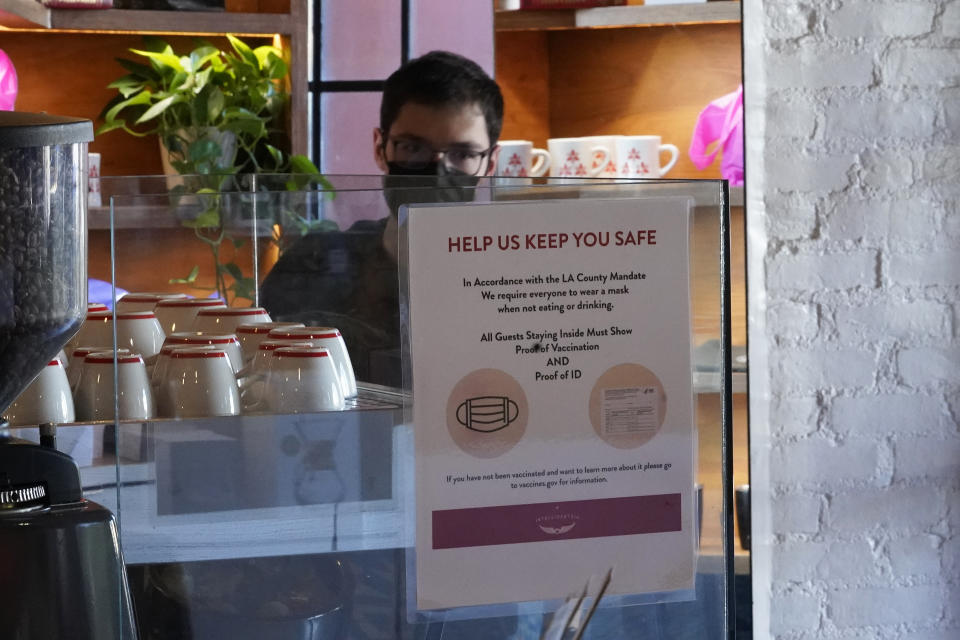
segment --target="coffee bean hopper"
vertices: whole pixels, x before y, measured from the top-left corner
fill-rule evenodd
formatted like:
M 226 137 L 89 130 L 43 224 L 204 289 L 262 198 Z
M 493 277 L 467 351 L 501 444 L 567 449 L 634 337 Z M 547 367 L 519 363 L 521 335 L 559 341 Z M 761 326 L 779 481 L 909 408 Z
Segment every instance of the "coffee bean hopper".
M 87 143 L 94 138 L 91 121 L 19 112 L 0 112 L 0 416 L 78 329 L 86 311 L 86 251 Z M 115 522 L 110 511 L 83 498 L 78 467 L 70 457 L 56 450 L 54 426 L 41 425 L 41 445 L 13 437 L 0 417 L 0 638 L 57 640 L 132 639 L 136 634 Z

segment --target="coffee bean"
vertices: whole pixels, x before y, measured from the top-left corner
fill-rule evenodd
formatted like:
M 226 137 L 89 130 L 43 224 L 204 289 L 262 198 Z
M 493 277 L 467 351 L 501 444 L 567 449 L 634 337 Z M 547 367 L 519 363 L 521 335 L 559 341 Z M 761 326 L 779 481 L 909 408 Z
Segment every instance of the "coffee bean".
M 0 415 L 80 327 L 86 308 L 86 271 L 85 254 L 86 232 L 82 217 L 85 182 L 79 172 L 80 166 L 73 161 L 86 145 L 68 144 L 50 147 L 0 148 L 0 372 Z M 45 149 L 49 165 L 44 166 Z

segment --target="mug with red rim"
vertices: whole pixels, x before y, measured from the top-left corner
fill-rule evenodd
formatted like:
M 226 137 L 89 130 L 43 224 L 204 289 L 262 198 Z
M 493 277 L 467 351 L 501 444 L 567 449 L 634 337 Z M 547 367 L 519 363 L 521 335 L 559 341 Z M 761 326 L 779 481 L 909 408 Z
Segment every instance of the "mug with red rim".
M 241 404 L 245 410 L 258 410 L 263 397 L 263 391 L 270 367 L 273 361 L 273 353 L 276 349 L 286 347 L 313 347 L 312 343 L 284 340 L 264 340 L 259 344 L 257 353 L 249 363 L 238 375 L 241 393 Z
M 232 333 L 212 333 L 193 331 L 174 332 L 167 336 L 162 347 L 186 346 L 214 345 L 227 353 L 232 368 L 235 374 L 243 368 L 243 354 L 237 336 Z
M 190 330 L 192 327 L 198 312 L 204 309 L 226 307 L 222 300 L 215 298 L 186 298 L 184 299 L 164 299 L 157 302 L 154 311 L 165 333 Z
M 84 321 L 77 332 L 69 342 L 66 348 L 67 357 L 71 359 L 73 349 L 79 346 L 99 346 L 105 348 L 113 348 L 113 312 L 108 309 L 94 311 L 88 311 Z
M 175 349 L 194 348 L 204 350 L 223 350 L 220 346 L 214 345 L 165 344 L 157 358 L 152 371 L 149 372 L 152 392 L 156 395 L 169 365 L 170 355 Z
M 336 370 L 341 382 L 341 389 L 345 398 L 351 398 L 357 395 L 356 381 L 350 357 L 341 334 L 337 328 L 329 327 L 307 326 L 308 327 L 274 329 L 269 335 L 271 339 L 309 341 L 316 347 L 323 347 L 329 350 Z
M 116 402 L 118 411 L 117 418 L 121 420 L 143 420 L 155 417 L 156 413 L 153 395 L 150 388 L 144 360 L 140 354 L 133 352 L 117 353 L 112 350 L 103 350 L 88 353 L 84 358 L 80 374 L 73 393 L 78 420 L 110 420 L 114 418 L 115 405 L 114 386 L 114 365 L 117 373 L 117 389 Z
M 235 333 L 238 326 L 242 324 L 246 324 L 272 321 L 267 311 L 261 307 L 224 307 L 222 308 L 205 309 L 198 312 L 191 329 L 195 331 L 223 333 Z
M 78 380 L 83 368 L 85 357 L 91 353 L 104 352 L 113 353 L 112 349 L 99 346 L 93 346 L 81 345 L 73 349 L 70 361 L 70 365 L 67 369 L 68 379 L 71 389 L 75 389 Z M 116 352 L 123 355 L 131 353 L 129 349 L 121 348 L 116 350 Z
M 164 342 L 165 335 L 161 326 L 155 315 L 152 311 L 138 311 L 134 312 L 117 312 L 116 317 L 117 325 L 116 330 L 118 347 L 129 348 L 132 352 L 141 354 L 148 365 L 152 365 Z
M 304 413 L 335 410 L 342 410 L 344 406 L 344 397 L 342 393 L 339 377 L 334 365 L 333 357 L 328 349 L 309 346 L 287 346 L 273 350 L 272 360 L 267 378 L 263 397 L 266 408 L 275 412 L 296 413 Z
M 256 357 L 259 344 L 268 339 L 270 331 L 281 328 L 304 327 L 304 323 L 294 322 L 264 322 L 260 323 L 249 323 L 238 325 L 236 329 L 236 334 L 239 339 L 245 362 L 249 363 Z
M 189 418 L 240 415 L 240 398 L 235 376 L 225 350 L 203 346 L 180 346 L 171 351 L 166 371 L 159 385 L 157 395 L 158 411 L 161 417 L 176 418 Z
M 119 299 L 116 304 L 117 312 L 152 311 L 158 302 L 165 299 L 186 299 L 187 295 L 182 293 L 170 292 L 132 292 L 126 294 Z
M 61 361 L 56 358 L 49 361 L 42 371 L 14 401 L 7 409 L 4 415 L 11 427 L 24 426 L 34 426 L 44 423 L 69 423 L 75 421 L 75 409 L 66 372 Z

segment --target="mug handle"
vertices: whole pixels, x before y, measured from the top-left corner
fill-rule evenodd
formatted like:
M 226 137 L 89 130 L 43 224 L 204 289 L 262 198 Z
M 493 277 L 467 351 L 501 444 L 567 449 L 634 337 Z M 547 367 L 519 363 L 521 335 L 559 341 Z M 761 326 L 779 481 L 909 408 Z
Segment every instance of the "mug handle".
M 239 389 L 241 412 L 258 412 L 267 410 L 265 398 L 266 382 L 261 377 L 256 379 L 247 379 L 250 381 L 241 389 Z
M 659 146 L 658 153 L 659 153 L 665 150 L 670 151 L 672 157 L 666 166 L 660 169 L 660 176 L 665 175 L 675 164 L 678 158 L 678 149 L 675 145 L 668 143 L 664 143 Z
M 597 145 L 590 150 L 590 157 L 598 153 L 602 153 L 602 159 L 595 168 L 591 168 L 588 173 L 588 177 L 595 177 L 602 173 L 606 166 L 610 153 L 606 146 L 601 145 Z
M 539 177 L 544 175 L 549 170 L 551 163 L 551 156 L 547 150 L 538 148 L 534 148 L 532 151 L 532 156 L 533 160 L 530 172 L 530 177 Z

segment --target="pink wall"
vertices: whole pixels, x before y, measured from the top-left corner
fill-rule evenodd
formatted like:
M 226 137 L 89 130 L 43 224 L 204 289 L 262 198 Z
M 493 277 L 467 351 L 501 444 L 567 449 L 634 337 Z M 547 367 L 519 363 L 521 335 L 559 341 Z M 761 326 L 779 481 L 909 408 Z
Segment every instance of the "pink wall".
M 415 57 L 435 49 L 444 49 L 458 53 L 474 60 L 493 76 L 494 69 L 493 16 L 494 6 L 490 0 L 411 0 L 411 56 Z
M 402 56 L 400 2 L 393 0 L 323 0 L 321 17 L 322 31 L 320 81 L 384 80 L 400 65 Z M 493 3 L 487 0 L 410 0 L 410 55 L 415 57 L 434 49 L 447 49 L 473 59 L 492 75 L 494 68 L 493 43 Z M 321 171 L 330 174 L 379 174 L 372 157 L 372 132 L 379 120 L 379 92 L 328 92 L 321 97 Z
M 401 58 L 401 15 L 399 2 L 385 2 L 381 0 L 325 0 L 322 7 L 321 78 L 325 80 L 368 80 L 386 78 L 397 66 Z
M 378 125 L 380 93 L 325 93 L 321 100 L 321 114 L 323 125 L 321 132 L 322 147 L 321 170 L 331 174 L 376 174 L 380 173 L 373 159 L 373 129 Z

